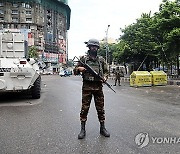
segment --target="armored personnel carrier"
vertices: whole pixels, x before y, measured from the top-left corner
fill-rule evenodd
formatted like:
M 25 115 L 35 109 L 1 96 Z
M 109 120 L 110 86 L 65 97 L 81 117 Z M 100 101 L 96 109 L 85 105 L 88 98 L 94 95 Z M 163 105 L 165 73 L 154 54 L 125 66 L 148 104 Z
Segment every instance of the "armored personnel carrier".
M 0 93 L 5 92 L 14 92 L 29 91 L 33 99 L 39 99 L 41 95 L 41 78 L 40 74 L 39 67 L 35 60 L 27 57 L 27 42 L 26 42 L 23 34 L 22 33 L 2 32 L 0 34 Z

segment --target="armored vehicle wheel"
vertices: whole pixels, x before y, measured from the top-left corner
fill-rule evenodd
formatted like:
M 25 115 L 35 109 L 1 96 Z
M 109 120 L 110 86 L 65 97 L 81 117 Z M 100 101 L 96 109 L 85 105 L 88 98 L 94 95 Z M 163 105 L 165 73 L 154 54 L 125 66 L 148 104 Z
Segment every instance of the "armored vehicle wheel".
M 33 87 L 31 89 L 31 94 L 33 99 L 39 99 L 41 95 L 41 77 L 39 76 L 36 80 Z

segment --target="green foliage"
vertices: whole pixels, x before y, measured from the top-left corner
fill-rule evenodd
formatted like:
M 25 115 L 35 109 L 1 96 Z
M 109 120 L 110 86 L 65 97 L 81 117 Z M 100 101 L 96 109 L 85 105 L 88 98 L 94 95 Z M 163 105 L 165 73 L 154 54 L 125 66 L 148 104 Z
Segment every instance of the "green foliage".
M 39 56 L 38 57 L 39 53 L 38 55 L 38 50 L 35 46 L 31 46 L 29 49 L 28 54 L 29 58 L 38 58 Z
M 179 66 L 179 60 L 177 60 L 180 54 L 180 0 L 171 1 L 167 0 L 163 0 L 159 8 L 159 12 L 156 12 L 152 17 L 150 12 L 149 14 L 143 13 L 140 18 L 135 21 L 137 22 L 127 26 L 121 30 L 123 34 L 120 38 L 118 44 L 113 45 L 110 47 L 112 54 L 112 59 L 119 63 L 141 63 L 145 58 L 146 69 L 151 69 L 153 64 L 154 66 L 158 65 L 171 64 L 175 62 L 177 63 L 177 66 Z M 106 50 L 102 46 L 99 53 L 105 57 Z M 149 57 L 146 60 L 145 57 Z
M 171 51 L 169 56 L 173 57 L 180 53 L 180 28 L 174 28 L 174 29 L 170 31 L 167 35 L 165 39 L 166 39 L 166 44 L 165 42 L 166 48 L 169 50 L 167 51 Z

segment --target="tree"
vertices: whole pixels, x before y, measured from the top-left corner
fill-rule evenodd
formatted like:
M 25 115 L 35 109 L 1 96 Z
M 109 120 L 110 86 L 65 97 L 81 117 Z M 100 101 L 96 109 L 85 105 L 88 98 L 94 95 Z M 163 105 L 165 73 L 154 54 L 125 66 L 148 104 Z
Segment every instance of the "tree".
M 29 58 L 38 58 L 39 57 L 38 50 L 35 46 L 31 46 L 29 49 L 28 54 Z
M 154 37 L 151 32 L 152 19 L 150 15 L 152 14 L 150 13 L 148 14 L 143 14 L 142 13 L 141 18 L 137 19 L 137 22 L 133 24 L 130 25 L 124 29 L 122 29 L 123 34 L 120 39 L 126 42 L 126 47 L 128 46 L 128 47 L 130 54 L 127 54 L 127 49 L 128 48 L 123 48 L 126 49 L 126 52 L 124 52 L 124 58 L 128 58 L 128 61 L 133 62 L 137 65 L 136 68 L 140 65 L 141 62 L 145 60 L 146 68 L 148 70 L 152 69 L 151 68 L 152 62 L 156 57 L 157 56 L 155 51 L 154 49 L 156 45 Z M 146 59 L 144 58 L 148 56 L 148 58 Z
M 162 4 L 160 5 L 159 12 L 151 16 L 151 11 L 149 14 L 143 13 L 140 18 L 136 20 L 136 22 L 120 30 L 124 33 L 120 38 L 120 42 L 115 47 L 115 51 L 113 54 L 113 58 L 117 60 L 122 63 L 131 62 L 138 65 L 143 61 L 144 61 L 147 70 L 151 70 L 152 65 L 154 67 L 167 64 L 176 62 L 178 70 L 179 75 L 179 66 L 180 44 L 180 0 L 175 0 L 174 2 L 167 0 L 163 0 Z
M 175 61 L 178 69 L 178 75 L 180 75 L 179 67 L 179 63 L 180 45 L 180 35 L 179 31 L 180 27 L 180 1 L 178 0 L 177 0 L 173 2 L 166 0 L 160 5 L 159 13 L 155 13 L 157 14 L 154 16 L 155 23 L 156 21 L 156 25 L 154 28 L 156 29 L 155 33 L 158 34 L 157 38 L 157 42 L 159 42 L 159 47 L 161 50 L 161 55 L 163 55 L 162 58 L 167 62 L 165 63 L 170 64 L 172 65 Z

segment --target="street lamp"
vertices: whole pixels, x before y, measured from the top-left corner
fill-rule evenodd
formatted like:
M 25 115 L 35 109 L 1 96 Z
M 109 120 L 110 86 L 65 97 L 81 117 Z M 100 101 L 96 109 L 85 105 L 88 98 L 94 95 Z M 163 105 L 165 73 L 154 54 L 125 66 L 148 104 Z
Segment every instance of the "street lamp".
M 106 40 L 105 38 L 106 42 L 106 63 L 108 63 L 108 54 L 109 50 L 108 43 L 108 32 L 110 25 L 108 25 L 106 32 L 105 30 L 106 36 Z

